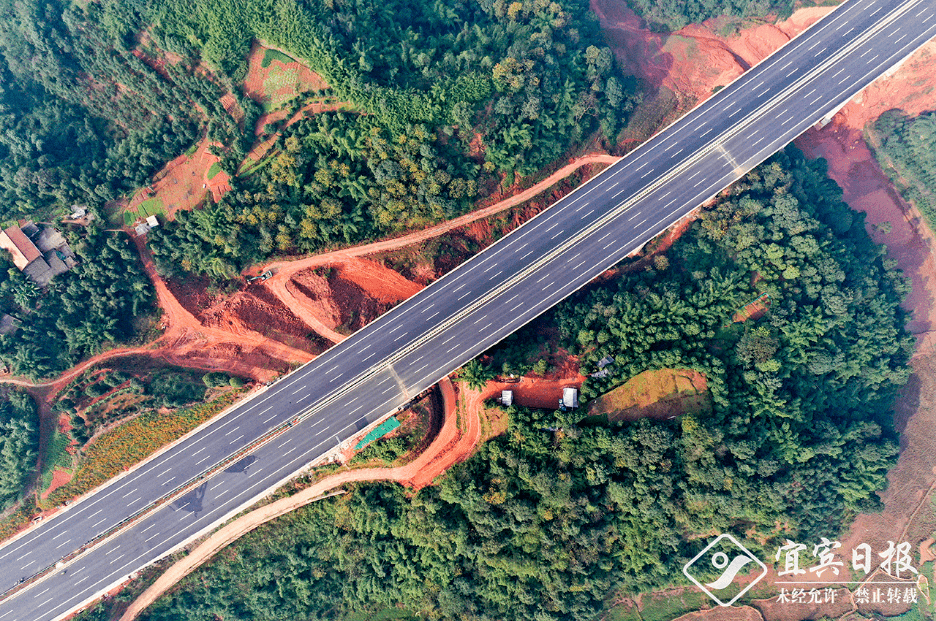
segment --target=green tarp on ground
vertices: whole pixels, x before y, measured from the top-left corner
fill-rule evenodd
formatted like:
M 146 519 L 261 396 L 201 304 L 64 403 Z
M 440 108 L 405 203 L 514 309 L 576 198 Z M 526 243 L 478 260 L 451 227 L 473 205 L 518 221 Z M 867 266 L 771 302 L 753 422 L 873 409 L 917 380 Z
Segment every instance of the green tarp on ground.
M 360 450 L 375 440 L 380 438 L 394 430 L 400 426 L 400 422 L 393 416 L 392 416 L 371 431 L 356 445 L 355 450 Z

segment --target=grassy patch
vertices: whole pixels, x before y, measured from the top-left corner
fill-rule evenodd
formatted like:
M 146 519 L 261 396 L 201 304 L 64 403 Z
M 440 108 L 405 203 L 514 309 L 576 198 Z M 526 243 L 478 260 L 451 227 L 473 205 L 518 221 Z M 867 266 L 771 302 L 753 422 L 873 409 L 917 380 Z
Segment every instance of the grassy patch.
M 248 177 L 258 172 L 270 164 L 279 152 L 277 151 L 271 151 L 258 161 L 255 161 L 250 158 L 244 161 L 244 165 L 238 175 L 242 177 Z
M 607 621 L 642 621 L 641 617 L 636 607 L 629 602 L 616 605 L 609 609 L 603 618 Z
M 51 505 L 85 493 L 150 455 L 163 446 L 179 438 L 210 418 L 235 401 L 241 391 L 232 391 L 214 401 L 166 414 L 150 411 L 102 435 L 88 446 L 72 481 L 50 494 L 47 502 Z
M 686 590 L 680 593 L 674 593 L 670 592 L 648 595 L 641 598 L 642 605 L 639 616 L 642 621 L 670 621 L 686 613 L 710 607 L 711 600 L 703 593 L 692 590 Z
M 58 468 L 65 469 L 71 469 L 73 462 L 72 456 L 68 453 L 67 448 L 71 442 L 71 438 L 66 434 L 61 432 L 56 426 L 52 436 L 47 444 L 45 453 L 43 456 L 41 478 L 41 490 L 46 490 L 51 485 L 54 471 Z
M 299 76 L 300 67 L 294 66 L 290 67 L 276 66 L 270 69 L 263 81 L 263 91 L 265 95 L 262 104 L 264 108 L 275 109 L 290 101 L 303 89 Z
M 165 220 L 167 217 L 163 200 L 157 197 L 153 197 L 143 201 L 135 208 L 129 208 L 124 211 L 122 215 L 124 225 L 130 227 L 136 220 L 155 215 L 161 215 Z
M 275 61 L 277 61 L 286 64 L 297 61 L 294 59 L 283 53 L 277 50 L 269 48 L 265 50 L 264 56 L 261 62 L 261 68 L 267 68 Z
M 185 156 L 190 157 L 197 151 L 199 147 L 199 143 L 195 143 L 185 152 Z
M 165 215 L 164 203 L 159 197 L 153 197 L 142 202 L 138 207 L 138 211 L 144 216 L 149 216 L 162 214 Z
M 209 180 L 212 179 L 222 171 L 222 170 L 218 162 L 214 162 L 210 167 L 207 174 L 207 177 Z
M 622 385 L 596 399 L 589 404 L 589 416 L 606 417 L 611 420 L 631 420 L 644 417 L 665 418 L 684 413 L 694 413 L 708 411 L 712 405 L 706 391 L 706 381 L 703 375 L 696 371 L 688 369 L 661 369 L 642 372 L 635 376 Z
M 385 608 L 375 613 L 357 612 L 345 617 L 345 621 L 415 621 L 419 618 L 407 611 L 396 608 Z
M 0 517 L 0 540 L 4 540 L 12 536 L 26 526 L 32 516 L 37 510 L 34 497 L 27 497 L 1 519 Z
M 930 128 L 936 120 L 936 113 L 925 113 L 912 118 L 896 110 L 891 110 L 865 127 L 865 137 L 883 171 L 890 178 L 898 192 L 921 212 L 931 229 L 936 229 L 936 196 L 932 181 L 936 172 L 936 158 L 933 154 L 936 138 Z

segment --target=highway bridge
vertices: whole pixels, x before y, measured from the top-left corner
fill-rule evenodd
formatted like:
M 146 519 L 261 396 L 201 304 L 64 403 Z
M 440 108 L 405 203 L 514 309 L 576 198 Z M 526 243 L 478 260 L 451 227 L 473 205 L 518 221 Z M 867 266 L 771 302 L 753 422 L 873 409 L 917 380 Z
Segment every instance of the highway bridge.
M 317 459 L 562 300 L 709 199 L 841 105 L 936 35 L 936 3 L 932 0 L 851 0 L 616 164 L 492 246 L 259 395 L 208 424 L 132 472 L 112 482 L 0 548 L 0 592 L 15 587 L 22 577 L 28 583 L 0 602 L 0 621 L 45 621 L 62 618 L 137 571 L 237 513 Z M 132 519 L 131 524 L 74 557 L 75 550 Z M 186 491 L 140 517 L 139 513 L 174 489 Z

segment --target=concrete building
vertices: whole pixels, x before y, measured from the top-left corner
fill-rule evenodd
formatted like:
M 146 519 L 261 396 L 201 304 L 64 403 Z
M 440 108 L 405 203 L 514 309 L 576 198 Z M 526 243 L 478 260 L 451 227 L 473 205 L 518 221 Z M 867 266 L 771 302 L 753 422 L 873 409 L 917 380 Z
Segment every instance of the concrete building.
M 154 215 L 152 215 L 135 225 L 134 230 L 137 235 L 146 235 L 150 230 L 159 226 L 158 218 Z
M 563 393 L 561 403 L 564 408 L 573 409 L 578 407 L 578 388 L 567 387 L 563 389 Z

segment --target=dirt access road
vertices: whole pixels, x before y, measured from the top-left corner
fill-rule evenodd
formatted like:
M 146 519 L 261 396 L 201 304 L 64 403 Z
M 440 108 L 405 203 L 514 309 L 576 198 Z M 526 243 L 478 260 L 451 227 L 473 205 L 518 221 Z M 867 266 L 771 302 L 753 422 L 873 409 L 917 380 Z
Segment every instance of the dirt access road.
M 319 335 L 333 342 L 338 342 L 345 337 L 325 324 L 308 305 L 304 304 L 295 293 L 292 280 L 300 271 L 334 264 L 351 263 L 356 259 L 375 253 L 394 250 L 431 239 L 519 205 L 534 197 L 584 166 L 594 164 L 612 164 L 618 161 L 619 157 L 603 154 L 591 154 L 574 160 L 529 189 L 491 205 L 421 231 L 386 240 L 320 254 L 301 259 L 286 261 L 276 261 L 244 271 L 245 276 L 255 276 L 269 270 L 274 274 L 264 283 L 275 296 Z

